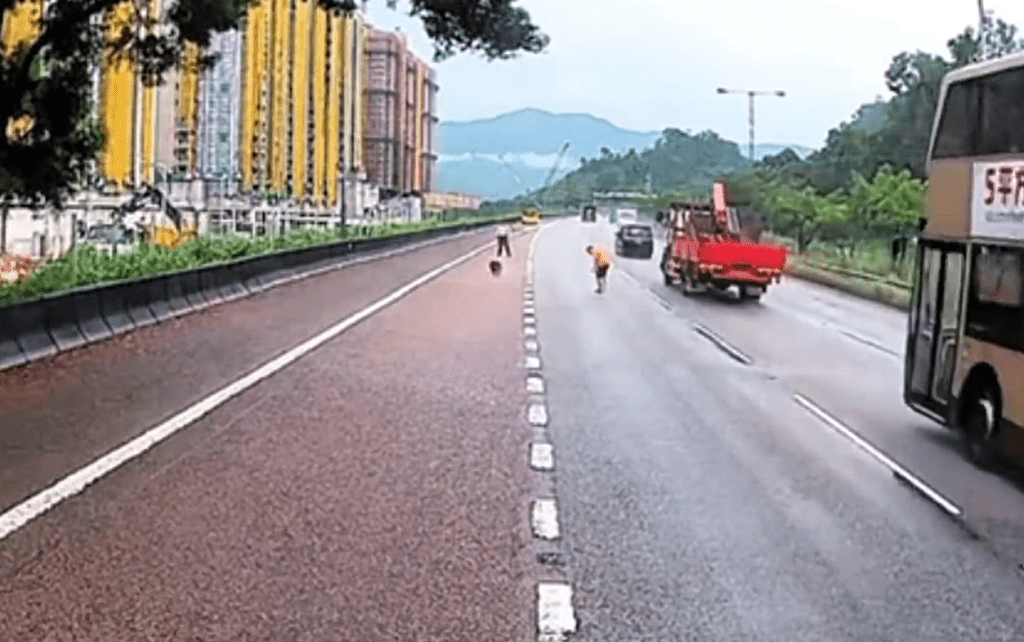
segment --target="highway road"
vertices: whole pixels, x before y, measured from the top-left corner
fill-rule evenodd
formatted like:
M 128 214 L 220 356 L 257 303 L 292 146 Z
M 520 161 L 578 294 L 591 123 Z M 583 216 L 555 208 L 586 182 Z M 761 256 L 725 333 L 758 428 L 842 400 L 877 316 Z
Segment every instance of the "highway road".
M 961 457 L 951 433 L 906 409 L 901 398 L 905 315 L 888 308 L 786 277 L 757 303 L 713 295 L 686 297 L 661 282 L 658 245 L 653 260 L 618 258 L 605 295 L 594 294 L 583 246 L 597 241 L 611 247 L 611 226 L 564 220 L 547 229 L 538 243 L 537 309 L 550 412 L 550 429 L 559 463 L 558 497 L 582 640 L 1024 640 L 1024 493 L 1010 478 L 976 470 Z M 856 444 L 859 437 L 963 514 L 958 518 L 893 475 L 890 467 Z
M 499 277 L 488 274 L 489 238 L 479 233 L 314 277 L 0 375 L 0 527 L 49 488 L 185 415 L 190 417 L 173 433 L 0 538 L 0 640 L 537 640 L 537 629 L 561 618 L 577 640 L 1024 640 L 1024 491 L 1010 475 L 980 471 L 963 460 L 952 433 L 905 409 L 901 398 L 904 314 L 788 277 L 756 303 L 715 295 L 687 297 L 663 284 L 655 260 L 616 259 L 605 294 L 596 294 L 584 246 L 597 241 L 611 246 L 611 226 L 564 218 L 517 239 Z M 568 614 L 536 597 L 551 584 L 572 590 Z M 553 446 L 553 470 L 533 458 L 537 444 Z M 238 389 L 201 414 L 188 413 L 232 385 Z

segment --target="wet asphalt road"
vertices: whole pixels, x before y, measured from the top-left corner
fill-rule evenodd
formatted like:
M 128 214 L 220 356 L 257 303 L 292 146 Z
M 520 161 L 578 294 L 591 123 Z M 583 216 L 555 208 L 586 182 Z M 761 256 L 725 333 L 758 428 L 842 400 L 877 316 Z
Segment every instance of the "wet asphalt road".
M 537 242 L 535 304 L 556 471 L 544 480 L 526 467 L 526 446 L 536 435 L 524 422 L 522 279 L 528 237 L 517 238 L 502 278 L 485 275 L 486 254 L 455 268 L 303 357 L 0 542 L 0 640 L 526 640 L 535 638 L 532 610 L 536 580 L 566 578 L 572 583 L 580 640 L 1024 640 L 1024 493 L 1014 482 L 966 464 L 948 432 L 903 407 L 901 396 L 905 317 L 896 311 L 788 278 L 755 304 L 708 296 L 688 298 L 662 284 L 656 261 L 617 259 L 605 295 L 596 295 L 583 246 L 611 240 L 609 226 L 562 219 L 546 225 Z M 475 236 L 323 275 L 0 375 L 0 499 L 3 509 L 365 305 L 487 240 Z M 894 458 L 963 510 L 962 525 L 894 478 L 888 470 L 793 401 L 801 393 Z M 528 503 L 548 491 L 558 499 L 560 568 L 539 565 L 528 527 Z M 698 322 L 750 360 L 741 364 L 693 329 Z
M 0 640 L 264 640 L 268 641 L 387 640 L 527 640 L 532 636 L 530 534 L 526 515 L 531 485 L 525 458 L 530 434 L 522 417 L 524 404 L 521 333 L 521 298 L 526 236 L 513 240 L 514 257 L 497 280 L 487 272 L 488 255 L 477 255 L 343 333 L 0 541 Z M 102 440 L 124 440 L 217 386 L 380 297 L 384 293 L 490 240 L 485 234 L 474 236 L 299 282 L 110 343 L 67 354 L 56 377 L 45 378 L 54 362 L 18 372 L 7 384 L 31 391 L 3 409 L 0 435 L 53 443 L 69 460 Z M 49 476 L 70 472 L 35 447 L 22 453 L 45 463 Z M 121 411 L 106 418 L 89 414 L 96 399 Z M 67 416 L 84 418 L 79 433 L 51 403 L 64 403 Z M 20 480 L 25 488 L 38 489 L 41 477 Z M 92 373 L 88 381 L 65 372 Z
M 610 226 L 565 220 L 546 228 L 538 243 L 537 312 L 548 390 L 551 435 L 558 455 L 559 506 L 583 640 L 1024 640 L 1024 493 L 1009 479 L 974 469 L 958 453 L 951 433 L 904 408 L 901 397 L 905 317 L 899 312 L 785 277 L 756 304 L 713 295 L 688 298 L 662 284 L 656 260 L 617 259 L 606 294 L 595 295 L 584 246 L 595 241 L 611 246 Z M 888 470 L 793 401 L 799 392 L 872 442 L 963 509 L 966 528 L 894 478 Z M 741 364 L 693 329 L 694 321 L 712 331 L 752 361 Z

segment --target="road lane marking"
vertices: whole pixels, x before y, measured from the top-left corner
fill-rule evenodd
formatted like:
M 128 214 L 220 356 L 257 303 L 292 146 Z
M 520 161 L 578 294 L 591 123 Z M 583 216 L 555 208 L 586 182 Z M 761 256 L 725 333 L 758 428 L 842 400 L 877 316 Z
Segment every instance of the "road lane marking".
M 128 442 L 0 514 L 0 541 L 30 521 L 66 499 L 83 491 L 86 487 L 212 411 L 227 401 L 281 370 L 343 332 L 409 294 L 421 286 L 491 247 L 489 242 L 425 274 L 332 326 L 183 410 Z
M 839 329 L 840 333 L 852 339 L 869 346 L 889 355 L 898 358 L 902 357 L 899 353 L 868 338 L 847 330 Z
M 537 335 L 537 331 L 535 327 L 529 326 L 525 326 L 523 332 L 525 337 L 534 337 Z
M 648 289 L 643 290 L 651 297 L 654 299 L 657 304 L 667 311 L 671 311 L 672 307 L 671 303 L 666 300 L 656 293 Z
M 556 501 L 553 499 L 538 499 L 533 502 L 531 513 L 531 524 L 534 536 L 540 539 L 546 539 L 551 540 L 560 538 Z
M 735 360 L 746 365 L 751 365 L 753 360 L 737 348 L 733 346 L 704 325 L 694 321 L 691 325 L 695 331 L 704 336 Z
M 539 343 L 534 339 L 526 339 L 524 342 L 524 347 L 527 352 L 534 352 L 534 353 L 539 351 Z
M 538 594 L 537 605 L 538 642 L 562 642 L 577 629 L 577 622 L 572 605 L 572 590 L 570 584 L 554 582 L 540 582 L 537 587 Z
M 539 376 L 528 376 L 526 380 L 526 388 L 529 393 L 538 394 L 544 394 L 544 384 L 543 379 Z
M 850 440 L 886 467 L 899 479 L 912 486 L 920 493 L 930 500 L 951 516 L 958 518 L 962 516 L 962 510 L 941 494 L 858 434 L 852 429 L 823 409 L 804 395 L 798 393 L 793 396 L 795 401 L 828 425 Z
M 548 416 L 546 406 L 542 403 L 533 403 L 529 406 L 527 419 L 530 424 L 536 426 L 546 426 L 548 422 Z
M 525 358 L 524 364 L 526 368 L 533 370 L 539 370 L 541 367 L 541 362 L 539 357 L 535 356 L 529 356 Z
M 524 315 L 523 319 L 523 323 L 526 325 L 535 325 L 536 323 L 536 317 L 532 315 Z
M 671 303 L 649 288 L 644 286 L 637 278 L 630 273 L 622 269 L 619 273 L 632 282 L 646 295 L 650 298 L 662 308 L 667 311 L 672 311 L 672 307 Z
M 530 446 L 530 467 L 536 470 L 549 471 L 554 469 L 554 462 L 553 445 L 549 443 L 534 442 Z

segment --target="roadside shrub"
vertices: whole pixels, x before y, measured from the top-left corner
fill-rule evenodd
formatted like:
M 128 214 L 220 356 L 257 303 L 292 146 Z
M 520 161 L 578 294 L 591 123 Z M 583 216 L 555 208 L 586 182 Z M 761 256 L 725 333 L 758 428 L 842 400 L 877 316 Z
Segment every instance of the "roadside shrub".
M 19 283 L 0 284 L 0 306 L 31 299 L 76 288 L 188 269 L 240 258 L 337 242 L 346 238 L 376 238 L 462 224 L 467 222 L 492 220 L 501 217 L 482 217 L 453 223 L 434 220 L 406 223 L 387 223 L 371 226 L 350 227 L 344 235 L 333 229 L 311 228 L 289 231 L 282 235 L 254 237 L 229 235 L 204 235 L 175 249 L 139 244 L 115 255 L 87 244 L 78 246 L 65 257 L 45 264 Z

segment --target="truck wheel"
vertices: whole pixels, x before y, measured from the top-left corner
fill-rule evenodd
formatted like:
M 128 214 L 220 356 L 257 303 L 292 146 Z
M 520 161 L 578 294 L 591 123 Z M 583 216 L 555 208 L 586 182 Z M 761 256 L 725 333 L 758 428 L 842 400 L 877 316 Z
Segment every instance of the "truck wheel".
M 997 452 L 996 446 L 999 417 L 1000 413 L 996 400 L 996 396 L 989 388 L 983 388 L 967 400 L 961 433 L 965 453 L 968 459 L 976 465 L 982 468 L 988 468 L 994 463 Z

